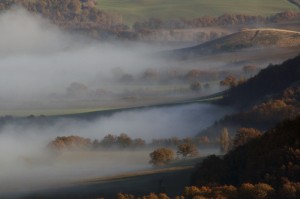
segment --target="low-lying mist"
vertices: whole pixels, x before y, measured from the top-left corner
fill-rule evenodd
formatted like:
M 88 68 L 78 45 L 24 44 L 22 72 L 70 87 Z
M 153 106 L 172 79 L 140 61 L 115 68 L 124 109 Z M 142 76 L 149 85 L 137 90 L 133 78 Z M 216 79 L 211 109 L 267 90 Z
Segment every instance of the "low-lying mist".
M 100 88 L 113 84 L 114 73 L 114 69 L 119 68 L 131 74 L 136 74 L 145 69 L 151 67 L 151 68 L 162 67 L 162 64 L 157 61 L 146 56 L 147 53 L 157 50 L 153 47 L 149 48 L 144 45 L 127 45 L 120 43 L 111 43 L 99 42 L 74 34 L 63 31 L 46 20 L 39 16 L 33 15 L 21 8 L 16 7 L 0 15 L 0 67 L 1 71 L 0 78 L 0 88 L 2 105 L 6 103 L 11 105 L 15 101 L 20 102 L 24 101 L 47 100 L 51 94 L 63 93 L 68 86 L 73 82 L 80 82 L 93 88 Z
M 147 92 L 153 92 L 157 95 L 161 95 L 162 91 L 170 91 L 183 96 L 187 93 L 179 93 L 184 89 L 189 90 L 188 80 L 182 83 L 182 79 L 188 71 L 194 68 L 209 70 L 214 70 L 223 64 L 220 62 L 209 60 L 193 62 L 164 59 L 159 59 L 155 56 L 164 50 L 163 47 L 135 42 L 104 42 L 85 37 L 76 33 L 63 30 L 40 16 L 32 14 L 19 7 L 15 7 L 0 14 L 0 89 L 1 97 L 0 108 L 5 109 L 21 109 L 25 107 L 29 109 L 58 108 L 65 106 L 69 101 L 76 102 L 74 106 L 82 105 L 82 95 L 87 96 L 93 100 L 106 99 L 123 99 L 124 95 L 117 95 L 124 92 L 126 97 L 134 95 L 141 96 L 147 96 Z M 211 86 L 211 93 L 220 90 L 218 88 Z M 146 86 L 158 85 L 154 88 Z M 133 89 L 136 94 L 131 94 Z M 94 104 L 99 107 L 99 102 Z
M 98 101 L 104 98 L 106 104 L 105 108 L 127 107 L 117 100 L 125 98 L 136 106 L 140 101 L 144 107 L 150 101 L 144 100 L 143 95 L 159 102 L 161 94 L 169 93 L 181 100 L 197 94 L 201 91 L 191 91 L 189 87 L 190 82 L 198 81 L 200 76 L 207 78 L 200 83 L 211 83 L 202 87 L 203 94 L 208 94 L 219 91 L 219 81 L 223 74 L 223 60 L 217 61 L 214 57 L 190 62 L 183 60 L 157 59 L 156 55 L 162 52 L 165 48 L 134 42 L 101 42 L 73 33 L 62 30 L 40 16 L 31 14 L 19 7 L 15 7 L 10 10 L 0 14 L 0 107 L 1 111 L 7 110 L 38 109 L 53 107 L 64 110 L 68 108 L 92 108 L 99 107 Z M 64 153 L 58 156 L 54 155 L 47 150 L 47 144 L 58 136 L 67 136 L 72 135 L 101 140 L 105 135 L 126 133 L 133 138 L 141 138 L 149 142 L 153 139 L 176 137 L 182 138 L 195 135 L 229 112 L 228 109 L 209 104 L 190 104 L 177 106 L 135 109 L 117 112 L 91 120 L 85 120 L 74 117 L 61 117 L 42 124 L 25 121 L 0 124 L 0 194 L 7 192 L 23 192 L 41 188 L 45 188 L 89 178 L 105 176 L 143 169 L 151 168 L 148 162 L 150 150 L 133 151 L 89 151 Z M 127 95 L 119 95 L 123 90 L 127 90 Z M 92 96 L 88 100 L 81 95 Z M 229 58 L 224 56 L 224 60 Z
M 48 125 L 30 124 L 23 123 L 17 124 L 8 124 L 3 127 L 0 134 L 0 157 L 1 161 L 0 174 L 0 193 L 28 191 L 41 188 L 49 188 L 59 186 L 62 184 L 90 178 L 100 177 L 117 174 L 125 172 L 151 168 L 148 162 L 149 158 L 150 149 L 121 151 L 93 151 L 67 152 L 58 156 L 51 153 L 47 150 L 47 144 L 57 136 L 74 135 L 101 140 L 108 133 L 115 134 L 126 133 L 133 138 L 142 138 L 149 142 L 153 139 L 162 138 L 169 138 L 173 136 L 177 136 L 181 138 L 189 136 L 193 136 L 202 129 L 210 125 L 229 111 L 223 108 L 208 104 L 191 104 L 172 107 L 149 108 L 118 112 L 108 116 L 102 116 L 92 121 L 70 118 L 61 118 Z M 206 154 L 204 150 L 201 154 Z

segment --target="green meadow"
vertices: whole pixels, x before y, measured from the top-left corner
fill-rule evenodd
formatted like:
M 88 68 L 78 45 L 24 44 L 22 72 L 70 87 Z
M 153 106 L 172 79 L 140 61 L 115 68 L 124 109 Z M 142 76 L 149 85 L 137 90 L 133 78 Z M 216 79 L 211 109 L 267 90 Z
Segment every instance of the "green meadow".
M 97 0 L 98 8 L 103 10 L 117 13 L 122 15 L 126 23 L 132 23 L 138 20 L 144 20 L 153 17 L 164 19 L 179 18 L 190 18 L 203 16 L 207 15 L 212 16 L 218 16 L 227 13 L 237 14 L 256 15 L 268 16 L 280 12 L 288 10 L 297 10 L 297 7 L 285 0 L 263 0 L 265 1 L 257 0 Z

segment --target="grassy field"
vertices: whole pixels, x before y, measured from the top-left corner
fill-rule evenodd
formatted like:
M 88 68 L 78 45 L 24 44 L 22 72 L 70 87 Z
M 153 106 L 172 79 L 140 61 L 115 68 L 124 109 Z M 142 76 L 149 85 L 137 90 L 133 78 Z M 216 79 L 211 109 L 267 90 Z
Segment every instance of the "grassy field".
M 202 158 L 197 158 L 176 162 L 164 167 L 151 169 L 105 177 L 85 180 L 55 189 L 42 190 L 30 193 L 17 198 L 28 199 L 38 199 L 42 198 L 53 199 L 51 198 L 60 199 L 65 199 L 69 198 L 76 199 L 84 199 L 101 197 L 108 198 L 116 198 L 118 192 L 133 194 L 139 196 L 151 193 L 159 192 L 160 188 L 160 181 L 164 189 L 169 196 L 181 195 L 184 189 L 184 187 L 190 185 L 190 178 L 193 171 L 194 165 L 202 161 Z
M 98 8 L 106 11 L 110 11 L 121 14 L 124 18 L 125 22 L 130 23 L 139 20 L 143 20 L 151 17 L 155 17 L 164 19 L 177 18 L 192 18 L 206 15 L 217 16 L 227 13 L 258 15 L 268 16 L 286 10 L 297 10 L 297 7 L 285 0 L 263 0 L 265 1 L 257 0 L 97 0 Z
M 287 49 L 290 48 L 297 52 L 300 45 L 300 32 L 296 31 L 284 30 L 280 29 L 268 28 L 258 28 L 254 29 L 246 29 L 218 39 L 201 44 L 196 46 L 183 49 L 176 51 L 182 53 L 198 55 L 201 54 L 209 54 L 217 52 L 226 52 L 235 51 L 243 49 L 249 49 L 253 48 L 262 47 L 267 48 L 276 47 L 275 51 L 280 49 L 278 48 L 283 48 Z

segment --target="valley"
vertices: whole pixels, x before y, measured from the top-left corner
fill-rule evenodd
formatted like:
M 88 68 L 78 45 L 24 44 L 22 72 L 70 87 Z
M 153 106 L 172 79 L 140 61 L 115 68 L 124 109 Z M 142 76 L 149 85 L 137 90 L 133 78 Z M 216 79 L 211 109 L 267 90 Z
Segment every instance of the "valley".
M 240 198 L 255 199 L 291 199 L 300 197 L 300 84 L 300 16 L 298 0 L 237 1 L 205 0 L 65 0 L 4 0 L 0 4 L 0 199 L 66 199 L 71 198 L 90 199 L 94 198 L 141 199 L 200 199 L 236 199 Z

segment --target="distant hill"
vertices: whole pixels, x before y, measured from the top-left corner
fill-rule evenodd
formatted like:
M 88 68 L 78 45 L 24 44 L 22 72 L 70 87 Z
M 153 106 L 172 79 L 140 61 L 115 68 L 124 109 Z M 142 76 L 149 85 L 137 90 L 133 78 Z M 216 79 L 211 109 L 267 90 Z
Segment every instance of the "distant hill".
M 298 11 L 297 6 L 286 0 L 266 0 L 262 1 L 258 0 L 245 1 L 235 0 L 213 0 L 215 1 L 207 0 L 158 0 L 97 0 L 97 5 L 101 10 L 114 12 L 123 16 L 126 23 L 131 23 L 137 21 L 145 20 L 149 18 L 159 18 L 165 20 L 167 19 L 192 18 L 204 16 L 219 16 L 225 14 L 241 14 L 259 16 L 257 15 L 268 16 L 288 10 Z
M 298 0 L 288 0 L 289 2 L 295 5 L 300 9 L 300 1 Z
M 298 47 L 300 46 L 300 32 L 287 30 L 277 29 L 260 28 L 258 29 L 245 29 L 239 32 L 228 35 L 212 41 L 206 42 L 202 44 L 192 47 L 172 51 L 176 54 L 180 56 L 186 56 L 190 57 L 195 56 L 206 54 L 217 53 L 240 50 L 250 48 L 260 47 L 264 48 L 275 47 L 281 48 Z

